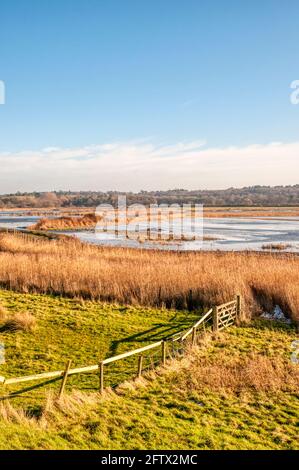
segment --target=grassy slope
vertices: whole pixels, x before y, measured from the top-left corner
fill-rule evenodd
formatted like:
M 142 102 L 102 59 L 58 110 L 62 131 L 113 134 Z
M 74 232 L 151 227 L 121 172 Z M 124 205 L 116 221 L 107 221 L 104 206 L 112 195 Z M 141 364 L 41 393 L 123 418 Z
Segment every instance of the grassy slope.
M 155 377 L 151 376 L 137 386 L 127 385 L 101 399 L 97 394 L 84 394 L 75 391 L 59 406 L 50 400 L 40 420 L 31 420 L 16 412 L 6 405 L 1 413 L 8 417 L 0 420 L 0 448 L 87 449 L 133 449 L 137 448 L 154 449 L 298 449 L 297 432 L 299 410 L 298 397 L 298 366 L 290 364 L 290 343 L 296 338 L 295 330 L 287 326 L 276 326 L 266 321 L 243 327 L 234 327 L 219 336 L 216 341 L 206 343 L 180 362 L 173 362 L 165 371 L 159 370 Z M 243 378 L 236 382 L 242 370 Z M 252 367 L 256 365 L 256 369 L 252 374 Z
M 0 366 L 0 375 L 7 377 L 13 377 L 63 369 L 67 359 L 71 359 L 73 367 L 97 364 L 100 360 L 144 345 L 161 339 L 177 332 L 191 325 L 198 317 L 199 313 L 177 312 L 168 310 L 127 307 L 88 301 L 82 301 L 43 295 L 20 294 L 8 291 L 0 291 L 0 304 L 4 306 L 10 314 L 17 312 L 30 312 L 37 319 L 37 329 L 33 332 L 0 332 L 0 340 L 5 346 L 5 355 L 6 363 Z M 106 377 L 110 384 L 119 383 L 137 372 L 136 357 L 131 360 L 118 363 L 117 367 L 110 366 L 109 371 L 111 375 Z M 96 374 L 73 376 L 69 381 L 71 385 L 81 389 L 94 389 L 98 387 L 98 379 Z M 44 388 L 30 393 L 26 403 L 33 406 L 44 398 Z M 19 404 L 24 399 L 16 399 Z M 10 387 L 11 391 L 18 389 Z M 53 385 L 57 389 L 59 384 Z

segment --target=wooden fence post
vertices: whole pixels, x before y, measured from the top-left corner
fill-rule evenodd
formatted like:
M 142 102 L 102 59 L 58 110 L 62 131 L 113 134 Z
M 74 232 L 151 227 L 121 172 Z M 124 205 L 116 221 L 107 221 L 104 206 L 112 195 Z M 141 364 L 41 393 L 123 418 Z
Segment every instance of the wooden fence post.
M 102 360 L 99 365 L 100 375 L 99 373 L 100 387 L 100 393 L 103 394 L 104 388 L 104 364 Z
M 214 307 L 213 308 L 213 331 L 216 332 L 218 331 L 218 307 L 216 306 Z
M 141 354 L 138 359 L 138 373 L 137 375 L 139 379 L 142 375 L 142 369 L 143 357 Z
M 237 309 L 236 315 L 237 319 L 241 319 L 240 318 L 242 314 L 242 298 L 240 294 L 238 294 L 236 298 L 236 311 Z
M 70 367 L 71 367 L 71 360 L 69 360 L 66 364 L 65 370 L 64 372 L 62 381 L 60 389 L 58 398 L 60 399 L 62 396 L 64 392 L 65 387 L 68 375 Z
M 196 328 L 193 328 L 192 331 L 192 345 L 195 345 L 196 341 Z
M 166 342 L 164 339 L 162 342 L 162 364 L 165 365 L 166 363 Z

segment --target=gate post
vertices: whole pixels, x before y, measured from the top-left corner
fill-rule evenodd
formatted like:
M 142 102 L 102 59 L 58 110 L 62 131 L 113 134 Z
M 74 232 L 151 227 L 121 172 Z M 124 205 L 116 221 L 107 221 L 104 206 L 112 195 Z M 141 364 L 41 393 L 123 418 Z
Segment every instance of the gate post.
M 214 307 L 213 308 L 213 332 L 217 332 L 218 330 L 218 307 L 216 306 Z
M 237 294 L 236 301 L 236 313 L 237 319 L 241 319 L 240 318 L 242 314 L 242 298 L 240 294 Z

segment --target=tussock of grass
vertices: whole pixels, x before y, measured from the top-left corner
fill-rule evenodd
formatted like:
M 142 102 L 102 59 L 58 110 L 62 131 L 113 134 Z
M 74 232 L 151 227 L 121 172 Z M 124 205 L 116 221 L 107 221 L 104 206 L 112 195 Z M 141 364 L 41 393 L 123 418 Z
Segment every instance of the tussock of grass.
M 0 328 L 1 332 L 9 331 L 13 332 L 16 331 L 23 331 L 30 332 L 34 331 L 34 330 L 36 326 L 36 321 L 35 317 L 28 312 L 23 312 L 25 313 L 17 313 L 12 316 L 8 318 L 6 317 L 3 322 Z
M 237 292 L 242 294 L 246 302 L 246 310 L 249 315 L 257 313 L 264 309 L 270 312 L 277 303 L 286 314 L 298 321 L 299 303 L 299 256 L 287 256 L 282 260 L 274 254 L 235 253 L 169 252 L 102 247 L 87 245 L 73 239 L 63 240 L 39 240 L 35 238 L 25 238 L 17 235 L 1 234 L 0 239 L 0 285 L 21 292 L 36 292 L 94 299 L 122 304 L 144 305 L 156 307 L 163 306 L 179 309 L 191 309 L 210 306 L 231 300 Z
M 250 391 L 269 393 L 274 393 L 287 391 L 291 391 L 295 393 L 299 385 L 299 370 L 283 358 L 279 357 L 273 358 L 254 353 L 237 361 L 225 354 L 208 357 L 203 357 L 199 355 L 200 361 L 195 357 L 189 366 L 190 373 L 178 377 L 178 386 L 182 387 L 187 386 L 191 388 L 203 390 L 207 388 L 217 392 L 226 392 L 237 394 L 244 393 Z
M 37 223 L 29 227 L 29 230 L 66 230 L 70 229 L 74 230 L 79 229 L 95 229 L 96 225 L 100 218 L 91 213 L 92 214 L 86 214 L 80 217 L 75 217 L 67 216 L 56 218 L 44 218 L 40 219 Z

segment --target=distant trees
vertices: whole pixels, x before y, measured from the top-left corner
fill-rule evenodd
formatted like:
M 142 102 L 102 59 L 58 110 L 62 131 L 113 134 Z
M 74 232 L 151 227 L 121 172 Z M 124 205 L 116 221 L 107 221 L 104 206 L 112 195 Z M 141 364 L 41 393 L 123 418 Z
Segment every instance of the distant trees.
M 45 208 L 52 207 L 56 207 L 61 205 L 61 203 L 55 192 L 45 192 L 47 193 L 42 193 L 38 199 L 39 203 L 40 203 L 40 207 L 47 207 Z
M 117 204 L 118 195 L 122 194 L 126 194 L 128 204 L 140 203 L 145 205 L 154 204 L 173 204 L 194 203 L 203 204 L 206 206 L 299 206 L 299 184 L 292 186 L 278 186 L 274 187 L 266 186 L 258 186 L 239 188 L 231 188 L 224 190 L 194 190 L 190 191 L 181 189 L 170 190 L 166 191 L 145 191 L 143 190 L 138 193 L 129 192 L 125 193 L 114 191 L 105 192 L 95 191 L 88 191 L 74 192 L 68 191 L 23 193 L 9 194 L 0 196 L 0 208 L 13 208 L 22 207 L 26 208 L 77 207 L 95 207 L 102 203 Z

